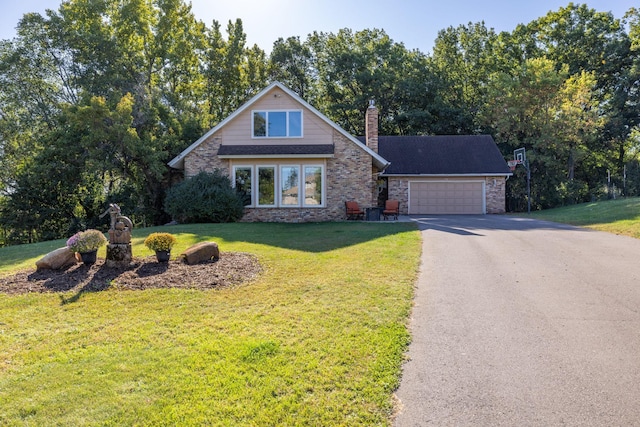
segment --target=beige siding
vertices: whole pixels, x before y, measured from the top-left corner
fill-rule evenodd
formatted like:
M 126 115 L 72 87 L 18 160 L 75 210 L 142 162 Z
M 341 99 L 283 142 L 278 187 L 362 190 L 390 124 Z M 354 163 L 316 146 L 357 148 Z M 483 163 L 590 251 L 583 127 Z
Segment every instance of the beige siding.
M 295 144 L 333 144 L 333 128 L 309 110 L 303 107 L 295 100 L 278 88 L 274 88 L 244 112 L 225 125 L 221 130 L 221 135 L 226 145 L 244 145 L 267 144 L 271 145 L 278 144 L 282 145 Z M 259 110 L 299 110 L 303 110 L 303 138 L 252 138 L 252 112 Z

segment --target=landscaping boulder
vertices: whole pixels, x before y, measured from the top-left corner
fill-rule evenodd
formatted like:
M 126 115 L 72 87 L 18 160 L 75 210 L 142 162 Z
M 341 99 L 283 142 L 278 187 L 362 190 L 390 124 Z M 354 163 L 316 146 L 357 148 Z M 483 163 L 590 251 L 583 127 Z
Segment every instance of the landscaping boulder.
M 66 247 L 64 247 L 55 250 L 49 253 L 39 260 L 36 263 L 37 270 L 49 269 L 56 270 L 77 263 L 77 261 L 74 253 Z
M 219 258 L 219 249 L 217 243 L 213 242 L 202 242 L 188 248 L 187 250 L 180 255 L 184 262 L 190 265 L 196 264 L 200 262 L 206 261 Z

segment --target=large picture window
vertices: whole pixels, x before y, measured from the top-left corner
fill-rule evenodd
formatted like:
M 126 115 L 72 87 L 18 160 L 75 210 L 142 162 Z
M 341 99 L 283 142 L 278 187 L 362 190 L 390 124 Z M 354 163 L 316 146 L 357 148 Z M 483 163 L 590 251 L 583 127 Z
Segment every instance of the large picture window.
M 300 179 L 299 172 L 299 166 L 281 166 L 281 203 L 285 206 L 299 206 L 299 201 L 300 186 L 299 183 Z
M 252 125 L 254 138 L 295 138 L 302 137 L 302 111 L 253 111 L 253 121 Z
M 271 166 L 260 166 L 258 169 L 258 206 L 275 206 L 275 167 Z
M 242 199 L 245 206 L 252 205 L 252 174 L 253 168 L 250 166 L 234 166 L 234 181 L 236 190 Z
M 245 206 L 264 207 L 324 207 L 324 165 L 286 164 L 279 165 L 264 165 L 244 166 L 238 165 L 233 167 L 233 177 L 236 191 L 242 196 Z
M 317 206 L 322 204 L 322 199 L 323 187 L 322 182 L 323 168 L 320 166 L 304 166 L 304 206 Z

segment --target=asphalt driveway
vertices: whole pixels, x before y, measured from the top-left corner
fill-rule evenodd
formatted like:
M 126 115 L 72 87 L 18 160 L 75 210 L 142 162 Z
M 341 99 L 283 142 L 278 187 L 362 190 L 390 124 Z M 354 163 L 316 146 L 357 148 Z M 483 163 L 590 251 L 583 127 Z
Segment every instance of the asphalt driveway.
M 606 426 L 640 426 L 640 240 L 540 221 L 504 216 L 465 216 L 413 217 L 420 225 L 423 235 L 423 260 L 411 323 L 413 339 L 403 371 L 402 383 L 397 393 L 400 409 L 394 426 Z

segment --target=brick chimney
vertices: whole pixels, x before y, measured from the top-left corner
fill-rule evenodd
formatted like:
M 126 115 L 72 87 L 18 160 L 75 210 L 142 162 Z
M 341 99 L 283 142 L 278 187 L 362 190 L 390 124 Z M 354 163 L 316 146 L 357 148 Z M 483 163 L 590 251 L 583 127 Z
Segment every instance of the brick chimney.
M 365 133 L 366 135 L 366 145 L 375 152 L 378 153 L 378 124 L 379 112 L 375 105 L 374 99 L 369 101 L 369 105 L 366 111 Z

